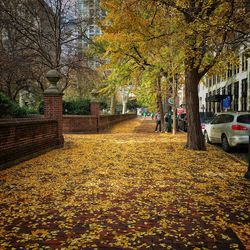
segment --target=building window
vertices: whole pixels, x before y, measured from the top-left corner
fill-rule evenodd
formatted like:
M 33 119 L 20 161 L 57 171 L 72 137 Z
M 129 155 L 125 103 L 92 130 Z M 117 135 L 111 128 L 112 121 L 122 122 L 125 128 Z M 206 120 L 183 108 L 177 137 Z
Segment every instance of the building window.
M 232 77 L 232 65 L 230 64 L 228 64 L 228 69 L 227 76 L 228 78 Z
M 228 95 L 232 95 L 232 85 L 231 84 L 227 86 L 227 93 Z
M 212 112 L 216 113 L 215 112 L 216 108 L 215 110 L 216 106 L 215 108 L 215 102 L 213 102 L 212 105 Z M 217 95 L 216 94 L 216 90 L 213 91 L 213 96 Z
M 220 112 L 221 110 L 221 103 L 223 102 L 217 102 L 217 112 Z M 218 88 L 217 91 L 217 95 L 220 95 L 220 90 L 222 89 Z
M 233 74 L 235 75 L 239 73 L 239 66 L 238 65 L 234 65 L 233 68 Z
M 89 12 L 90 13 L 90 17 L 94 17 L 94 13 L 95 15 L 94 10 L 95 9 L 90 9 Z
M 242 98 L 241 107 L 241 111 L 247 111 L 247 96 L 248 90 L 247 79 L 243 79 L 241 84 L 242 88 Z
M 209 110 L 208 104 L 209 104 L 207 100 L 208 96 L 208 93 L 206 93 L 206 100 L 205 98 L 206 104 L 206 112 L 210 111 Z
M 217 77 L 217 81 L 219 84 L 221 80 L 221 76 L 219 74 Z
M 224 86 L 222 89 L 222 95 L 225 95 L 226 94 L 226 90 Z
M 239 82 L 235 82 L 237 83 L 234 83 L 234 94 L 233 109 L 234 111 L 238 111 L 238 107 L 239 93 Z
M 244 53 L 242 56 L 242 71 L 246 71 L 248 68 L 248 60 L 246 55 Z
M 239 82 L 235 82 L 234 85 L 234 96 L 238 97 L 239 95 Z
M 209 78 L 209 87 L 213 86 L 212 85 L 212 78 Z
M 228 95 L 232 95 L 232 85 L 231 84 L 227 86 L 227 93 Z M 230 110 L 232 107 L 232 99 L 231 101 Z
M 209 102 L 208 111 L 211 112 L 212 110 L 212 106 L 211 102 Z M 213 95 L 211 94 L 213 93 L 209 92 L 209 96 Z
M 217 84 L 217 80 L 216 82 L 217 78 L 216 80 L 216 75 L 213 75 L 213 85 Z
M 95 27 L 91 25 L 90 27 L 89 25 L 89 33 L 94 33 L 95 32 L 94 28 Z

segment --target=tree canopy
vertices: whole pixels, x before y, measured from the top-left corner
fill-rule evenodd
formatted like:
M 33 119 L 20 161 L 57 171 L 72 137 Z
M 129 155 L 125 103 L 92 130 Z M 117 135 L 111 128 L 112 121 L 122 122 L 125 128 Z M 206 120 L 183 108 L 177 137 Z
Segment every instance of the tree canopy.
M 108 13 L 107 17 L 102 24 L 103 35 L 100 40 L 106 41 L 106 55 L 109 59 L 108 63 L 110 68 L 122 59 L 127 64 L 131 64 L 134 66 L 133 71 L 141 72 L 141 76 L 149 69 L 156 73 L 155 78 L 159 77 L 160 71 L 173 78 L 176 73 L 185 75 L 185 92 L 189 131 L 188 129 L 187 147 L 191 149 L 204 150 L 205 146 L 200 126 L 199 115 L 198 85 L 202 78 L 207 73 L 221 63 L 222 58 L 225 64 L 225 59 L 229 54 L 233 46 L 249 39 L 249 7 L 246 1 L 235 0 L 215 0 L 197 1 L 187 0 L 183 1 L 173 0 L 141 0 L 137 1 L 131 0 L 122 1 L 114 0 L 102 0 L 102 4 Z

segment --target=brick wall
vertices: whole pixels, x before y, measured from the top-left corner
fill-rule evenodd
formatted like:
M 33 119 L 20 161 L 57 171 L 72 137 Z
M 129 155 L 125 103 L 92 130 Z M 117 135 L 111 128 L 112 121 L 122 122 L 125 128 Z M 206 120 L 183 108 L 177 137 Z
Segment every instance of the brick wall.
M 109 129 L 113 124 L 130 119 L 134 118 L 137 116 L 134 114 L 125 114 L 123 115 L 111 115 L 99 116 L 99 118 L 96 116 L 91 115 L 89 116 L 66 115 L 63 116 L 63 132 L 66 133 L 95 133 L 99 131 Z
M 84 116 L 78 115 L 64 115 L 63 118 L 63 132 L 66 133 L 78 133 L 76 132 L 83 133 L 92 133 L 97 132 L 98 120 L 96 116 L 88 115 Z
M 46 150 L 51 149 L 58 146 L 63 145 L 61 139 L 60 132 L 58 129 L 58 120 L 46 118 L 42 117 L 37 117 L 22 119 L 4 119 L 0 120 L 0 168 L 7 166 L 27 158 L 30 158 L 33 154 L 42 152 Z M 131 119 L 136 117 L 136 115 L 127 114 L 125 115 L 112 115 L 96 117 L 97 116 L 63 116 L 63 129 L 64 133 L 73 133 L 77 132 L 84 133 L 95 133 L 101 130 L 109 129 L 112 125 L 125 120 Z
M 36 118 L 32 119 L 20 119 L 4 120 L 0 120 L 0 167 L 10 164 L 9 163 L 18 159 L 24 158 L 35 153 L 41 152 L 54 147 L 61 145 L 58 132 L 58 125 L 57 120 L 51 119 L 43 119 Z
M 120 115 L 112 115 L 100 116 L 99 125 L 99 130 L 104 130 L 109 128 L 113 125 L 122 121 L 128 120 L 131 119 L 136 118 L 136 114 L 122 114 Z

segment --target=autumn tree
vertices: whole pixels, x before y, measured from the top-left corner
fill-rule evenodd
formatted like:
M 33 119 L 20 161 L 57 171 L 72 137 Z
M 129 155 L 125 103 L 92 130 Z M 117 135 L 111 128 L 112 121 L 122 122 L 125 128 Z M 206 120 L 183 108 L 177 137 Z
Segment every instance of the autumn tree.
M 155 96 L 158 108 L 162 115 L 162 126 L 163 124 L 163 96 L 166 92 L 162 83 L 163 76 L 167 75 L 169 80 L 174 72 L 173 72 L 170 66 L 170 61 L 168 56 L 169 52 L 165 42 L 165 37 L 172 32 L 169 24 L 162 19 L 162 16 L 166 15 L 165 10 L 161 8 L 160 10 L 155 4 L 141 1 L 137 3 L 130 1 L 119 2 L 115 1 L 102 1 L 104 6 L 108 11 L 107 19 L 103 23 L 102 29 L 104 33 L 100 40 L 107 42 L 106 54 L 111 70 L 115 67 L 116 63 L 122 60 L 125 68 L 130 64 L 132 74 L 140 76 L 135 80 L 130 80 L 137 85 L 137 89 L 143 91 L 144 80 L 153 87 L 148 86 L 144 89 L 153 89 L 151 90 L 157 94 L 151 96 L 153 99 Z M 179 54 L 175 52 L 175 56 L 172 57 L 172 61 L 175 61 L 175 57 Z M 137 95 L 140 96 L 139 91 L 137 91 Z
M 187 147 L 191 149 L 201 150 L 205 149 L 204 141 L 200 126 L 199 113 L 198 85 L 204 75 L 218 63 L 222 55 L 226 53 L 230 49 L 229 45 L 236 42 L 235 33 L 237 31 L 241 38 L 246 39 L 246 25 L 249 20 L 249 10 L 246 5 L 246 1 L 229 1 L 223 0 L 219 1 L 215 0 L 211 1 L 196 1 L 188 0 L 184 1 L 158 0 L 157 3 L 161 5 L 165 10 L 177 12 L 175 22 L 178 26 L 171 38 L 178 41 L 179 47 L 184 52 L 185 76 L 185 92 L 187 109 L 188 127 Z M 240 30 L 241 26 L 245 28 Z
M 144 66 L 155 62 L 159 55 L 160 48 L 167 48 L 171 44 L 175 51 L 181 52 L 182 60 L 184 64 L 185 82 L 185 92 L 187 109 L 188 123 L 187 148 L 198 150 L 205 150 L 205 145 L 200 125 L 199 114 L 198 85 L 203 76 L 219 63 L 221 58 L 228 53 L 231 49 L 230 45 L 245 39 L 249 28 L 247 24 L 249 20 L 249 9 L 245 1 L 231 1 L 223 0 L 219 1 L 215 0 L 211 1 L 194 1 L 190 0 L 180 1 L 169 0 L 121 1 L 109 1 L 103 0 L 105 7 L 110 11 L 109 20 L 105 31 L 109 33 L 109 39 L 115 41 L 112 45 L 113 57 L 118 55 L 120 51 L 127 51 L 131 57 L 135 57 L 139 64 Z M 160 63 L 161 68 L 165 71 L 162 59 Z M 136 52 L 143 51 L 143 56 Z M 134 49 L 135 53 L 130 55 Z M 169 56 L 167 60 L 172 60 Z M 237 31 L 238 36 L 235 35 Z

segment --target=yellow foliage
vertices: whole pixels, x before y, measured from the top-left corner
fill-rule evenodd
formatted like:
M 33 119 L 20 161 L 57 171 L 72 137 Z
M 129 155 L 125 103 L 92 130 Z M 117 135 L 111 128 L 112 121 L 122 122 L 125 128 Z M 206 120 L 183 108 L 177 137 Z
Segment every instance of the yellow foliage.
M 210 146 L 207 151 L 191 151 L 184 148 L 186 136 L 183 132 L 177 135 L 153 133 L 154 121 L 144 121 L 136 119 L 113 126 L 112 130 L 104 134 L 66 135 L 64 148 L 55 150 L 0 172 L 0 205 L 1 209 L 0 228 L 0 243 L 1 249 L 74 249 L 106 249 L 113 248 L 140 249 L 206 249 L 207 244 L 212 247 L 219 243 L 224 245 L 226 249 L 239 249 L 239 237 L 245 246 L 250 245 L 249 202 L 249 182 L 242 177 L 247 167 L 244 163 L 234 161 L 222 152 Z

